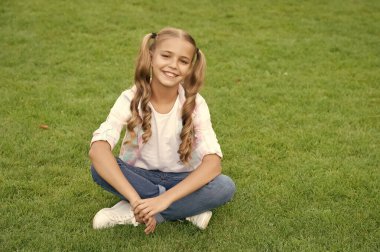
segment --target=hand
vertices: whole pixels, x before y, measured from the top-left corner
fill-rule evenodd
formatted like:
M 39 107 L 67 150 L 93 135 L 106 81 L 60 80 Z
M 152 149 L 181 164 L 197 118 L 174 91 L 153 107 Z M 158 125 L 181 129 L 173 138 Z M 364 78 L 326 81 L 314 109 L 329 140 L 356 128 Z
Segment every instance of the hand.
M 135 216 L 137 216 L 141 219 L 143 219 L 145 223 L 147 222 L 150 217 L 154 217 L 156 214 L 161 212 L 168 208 L 170 206 L 171 202 L 166 199 L 163 195 L 163 194 L 153 198 L 141 199 L 136 201 L 134 205 L 134 212 Z
M 146 226 L 146 227 L 144 231 L 146 235 L 150 235 L 148 234 L 153 233 L 156 227 L 156 220 L 154 216 L 152 217 L 150 217 L 146 223 L 145 222 Z
M 134 214 L 136 222 L 140 223 L 138 224 L 143 224 L 144 222 L 144 220 L 138 216 L 139 215 Z
M 146 218 L 146 222 L 145 222 L 146 227 L 144 231 L 146 235 L 150 235 L 149 234 L 154 232 L 156 227 L 157 222 L 156 221 L 155 217 L 153 216 L 154 217 Z M 141 224 L 145 223 L 144 222 L 144 220 L 143 219 L 139 217 L 139 215 L 134 213 L 136 221 Z M 139 200 L 136 200 L 131 203 L 132 209 L 135 209 L 137 205 L 138 201 Z
M 134 213 L 135 218 L 136 222 L 140 223 L 138 224 L 143 224 L 144 222 L 144 220 L 138 216 L 138 215 Z M 137 205 L 137 200 L 132 201 L 134 202 L 130 202 L 131 205 L 133 210 L 134 210 Z

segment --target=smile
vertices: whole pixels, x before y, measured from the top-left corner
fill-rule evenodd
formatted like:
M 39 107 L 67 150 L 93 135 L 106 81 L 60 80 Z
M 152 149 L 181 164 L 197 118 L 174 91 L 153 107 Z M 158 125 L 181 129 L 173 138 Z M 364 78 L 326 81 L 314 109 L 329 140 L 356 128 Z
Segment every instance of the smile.
M 178 75 L 175 74 L 171 72 L 163 71 L 163 72 L 166 76 L 170 78 L 174 78 L 178 76 Z

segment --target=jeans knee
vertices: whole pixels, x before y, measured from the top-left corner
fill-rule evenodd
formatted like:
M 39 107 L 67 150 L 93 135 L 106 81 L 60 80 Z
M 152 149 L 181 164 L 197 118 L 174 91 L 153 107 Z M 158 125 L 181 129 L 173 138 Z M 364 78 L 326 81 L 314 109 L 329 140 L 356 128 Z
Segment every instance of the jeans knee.
M 231 178 L 225 175 L 221 174 L 215 178 L 215 182 L 217 183 L 218 187 L 218 195 L 219 195 L 221 202 L 222 200 L 224 204 L 225 203 L 231 200 L 235 193 L 236 189 L 236 188 L 235 184 Z

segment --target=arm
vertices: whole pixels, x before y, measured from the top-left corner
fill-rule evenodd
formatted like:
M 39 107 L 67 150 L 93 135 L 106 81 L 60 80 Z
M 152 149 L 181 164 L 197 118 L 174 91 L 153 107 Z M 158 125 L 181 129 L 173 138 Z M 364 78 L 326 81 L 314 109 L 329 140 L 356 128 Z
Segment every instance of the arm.
M 89 152 L 89 156 L 92 163 L 95 169 L 101 177 L 117 190 L 121 194 L 132 204 L 140 199 L 139 195 L 124 176 L 121 171 L 114 157 L 109 144 L 105 141 L 97 141 L 92 144 Z
M 133 209 L 135 209 L 135 214 L 144 219 L 148 218 L 164 210 L 168 207 L 174 202 L 188 195 L 197 190 L 205 185 L 221 173 L 221 164 L 220 157 L 215 154 L 211 154 L 204 157 L 201 164 L 182 181 L 172 188 L 164 193 L 156 197 L 137 201 L 137 207 Z
M 102 123 L 98 129 L 94 132 L 89 153 L 89 156 L 92 163 L 98 174 L 124 196 L 129 202 L 134 203 L 140 197 L 124 176 L 121 171 L 112 152 L 112 150 L 119 140 L 120 133 L 125 123 L 131 115 L 129 108 L 130 106 L 130 102 L 134 95 L 132 88 L 131 90 L 124 91 L 118 98 L 112 108 L 105 122 Z
M 134 209 L 140 197 L 136 191 L 122 173 L 112 153 L 111 148 L 108 142 L 104 141 L 97 141 L 92 144 L 89 152 L 89 156 L 92 163 L 98 174 L 112 186 L 128 200 Z M 154 217 L 150 217 L 145 219 L 146 229 L 144 230 L 146 234 L 152 233 L 155 230 L 156 222 Z M 137 222 L 141 222 L 137 215 Z
M 221 173 L 221 166 L 220 157 L 214 154 L 206 155 L 203 159 L 201 164 L 182 181 L 175 186 L 169 190 L 162 194 L 163 198 L 167 200 L 170 204 L 188 195 L 202 187 L 208 183 L 217 176 Z
M 112 153 L 112 150 L 119 140 L 120 133 L 125 123 L 131 115 L 129 108 L 130 106 L 130 102 L 134 96 L 135 88 L 134 86 L 132 89 L 124 91 L 117 99 L 107 118 L 93 134 L 89 156 L 95 169 L 101 177 L 107 181 L 111 185 L 127 199 L 134 208 L 136 202 L 140 197 L 122 173 Z M 156 223 L 154 218 L 151 218 L 145 222 L 146 226 L 145 233 L 147 234 L 154 231 Z M 138 222 L 142 223 L 141 219 L 135 216 Z

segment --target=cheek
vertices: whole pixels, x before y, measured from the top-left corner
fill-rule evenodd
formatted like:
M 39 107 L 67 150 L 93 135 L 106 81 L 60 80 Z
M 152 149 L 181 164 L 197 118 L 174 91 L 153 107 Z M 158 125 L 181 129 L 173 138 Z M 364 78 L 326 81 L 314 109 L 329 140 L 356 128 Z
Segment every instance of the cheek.
M 159 63 L 161 63 L 156 59 L 154 57 L 151 63 L 153 67 L 160 65 Z
M 154 55 L 152 59 L 152 65 L 155 66 L 160 66 L 165 63 L 163 59 L 157 55 Z
M 184 66 L 183 65 L 182 70 L 181 72 L 185 75 L 187 76 L 188 75 L 191 73 L 191 67 L 189 66 Z

